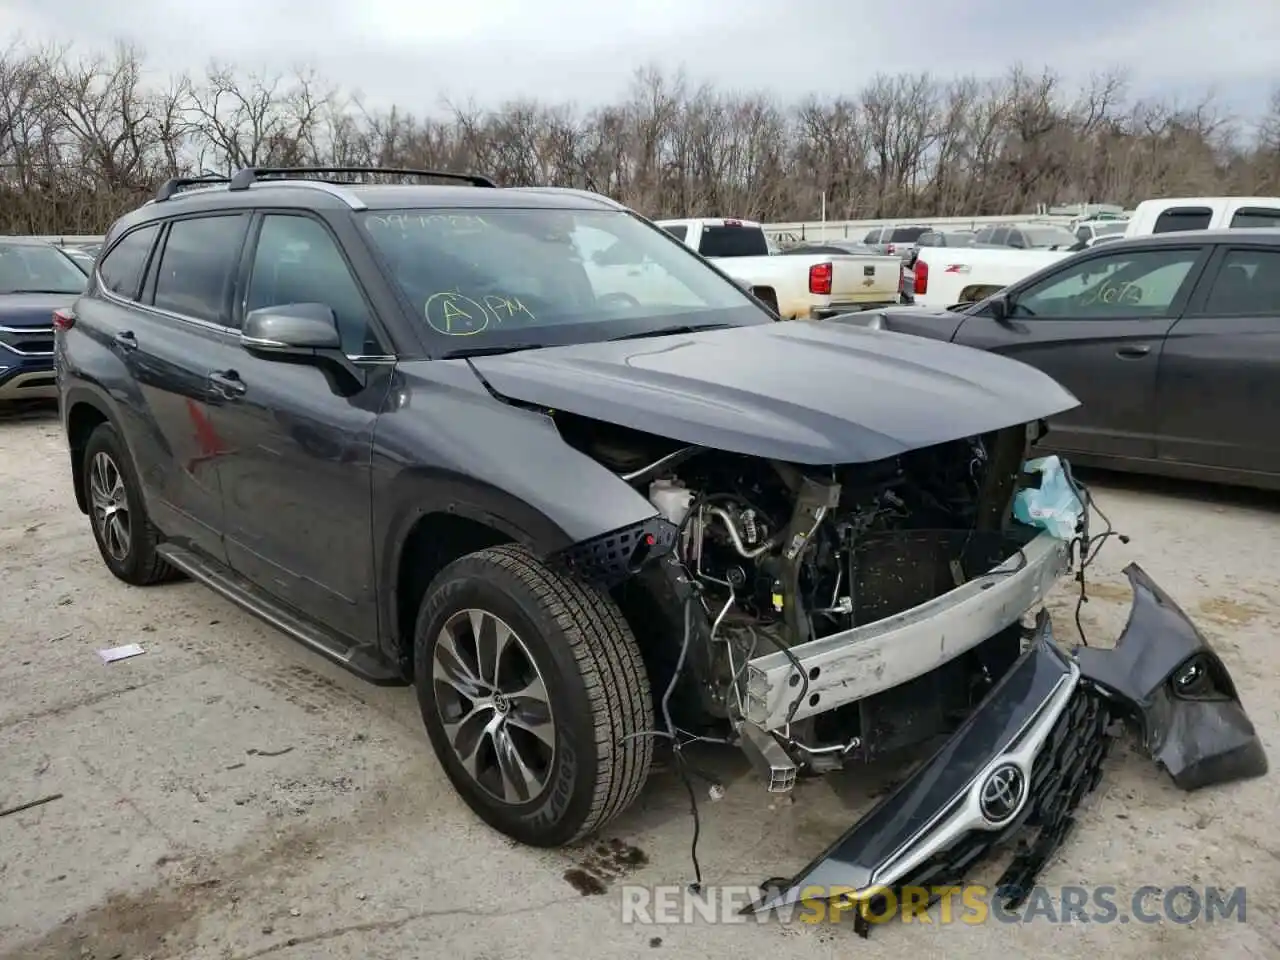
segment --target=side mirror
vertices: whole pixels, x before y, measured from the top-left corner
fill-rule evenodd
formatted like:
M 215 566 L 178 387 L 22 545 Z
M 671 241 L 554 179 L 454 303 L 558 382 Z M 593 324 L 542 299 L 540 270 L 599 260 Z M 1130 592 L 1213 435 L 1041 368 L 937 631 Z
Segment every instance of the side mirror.
M 295 303 L 262 308 L 249 312 L 245 318 L 240 338 L 243 347 L 257 353 L 268 354 L 309 355 L 318 350 L 336 350 L 342 347 L 336 316 L 330 307 L 321 303 Z
M 1007 323 L 1012 311 L 1012 304 L 1007 293 L 1001 293 L 992 297 L 989 304 L 991 316 L 998 323 Z
M 294 303 L 267 307 L 251 311 L 245 317 L 240 336 L 241 347 L 265 359 L 317 365 L 353 384 L 358 389 L 365 385 L 365 372 L 354 365 L 342 350 L 341 338 L 335 313 L 326 303 Z

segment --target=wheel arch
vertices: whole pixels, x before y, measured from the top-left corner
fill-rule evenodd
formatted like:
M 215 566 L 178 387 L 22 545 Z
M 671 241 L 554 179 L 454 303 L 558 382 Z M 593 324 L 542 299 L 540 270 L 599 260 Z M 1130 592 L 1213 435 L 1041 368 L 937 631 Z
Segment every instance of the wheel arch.
M 417 613 L 429 584 L 448 564 L 478 550 L 506 544 L 521 544 L 540 560 L 567 565 L 584 579 L 606 590 L 627 577 L 626 564 L 643 538 L 645 554 L 658 556 L 674 543 L 674 527 L 656 515 L 636 521 L 635 514 L 617 513 L 609 518 L 622 522 L 615 526 L 602 525 L 601 533 L 576 540 L 562 526 L 534 507 L 496 488 L 469 486 L 471 496 L 443 494 L 437 485 L 442 481 L 420 479 L 413 504 L 446 503 L 447 508 L 434 510 L 418 507 L 402 512 L 391 527 L 378 566 L 381 582 L 392 585 L 383 594 L 381 605 L 383 644 L 408 677 L 412 675 L 412 654 Z
M 89 438 L 99 425 L 112 422 L 107 405 L 92 392 L 85 390 L 76 390 L 67 393 L 63 399 L 65 429 L 76 503 L 81 513 L 88 514 L 88 505 L 85 495 L 83 453 Z

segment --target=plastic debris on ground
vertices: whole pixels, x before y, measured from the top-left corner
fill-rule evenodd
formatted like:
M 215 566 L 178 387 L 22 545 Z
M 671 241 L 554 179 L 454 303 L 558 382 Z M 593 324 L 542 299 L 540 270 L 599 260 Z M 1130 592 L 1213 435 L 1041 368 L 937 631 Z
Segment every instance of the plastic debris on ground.
M 143 654 L 144 650 L 139 644 L 135 643 L 106 649 L 102 649 L 97 651 L 104 664 L 108 664 Z
M 1028 473 L 1038 473 L 1040 477 L 1039 487 L 1021 489 L 1014 498 L 1014 517 L 1024 523 L 1050 531 L 1057 538 L 1070 543 L 1077 535 L 1084 507 L 1069 481 L 1059 457 L 1053 455 L 1028 461 L 1023 469 Z

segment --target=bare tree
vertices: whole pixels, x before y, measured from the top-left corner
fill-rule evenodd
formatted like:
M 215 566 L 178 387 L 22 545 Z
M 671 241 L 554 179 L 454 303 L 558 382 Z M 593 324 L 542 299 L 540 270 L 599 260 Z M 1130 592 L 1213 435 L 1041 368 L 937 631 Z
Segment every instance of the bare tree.
M 196 82 L 182 74 L 159 84 L 149 80 L 142 51 L 122 44 L 97 56 L 73 56 L 65 48 L 14 43 L 0 51 L 0 233 L 98 233 L 173 175 L 254 165 L 402 166 L 487 173 L 502 183 L 585 187 L 609 194 L 649 216 L 723 215 L 778 221 L 840 219 L 1024 213 L 1040 205 L 1094 200 L 1128 204 L 1162 194 L 1266 193 L 1280 191 L 1280 84 L 1274 89 L 1268 110 L 1251 125 L 1228 115 L 1210 94 L 1189 102 L 1131 99 L 1123 70 L 1101 72 L 1073 91 L 1050 70 L 1014 65 L 1000 78 L 881 75 L 850 95 L 784 104 L 764 94 L 720 91 L 654 67 L 639 70 L 622 101 L 586 112 L 527 98 L 488 108 L 472 102 L 445 104 L 437 115 L 416 117 L 396 107 L 372 109 L 356 91 L 339 91 L 308 67 L 277 75 L 247 74 L 228 64 L 212 64 Z

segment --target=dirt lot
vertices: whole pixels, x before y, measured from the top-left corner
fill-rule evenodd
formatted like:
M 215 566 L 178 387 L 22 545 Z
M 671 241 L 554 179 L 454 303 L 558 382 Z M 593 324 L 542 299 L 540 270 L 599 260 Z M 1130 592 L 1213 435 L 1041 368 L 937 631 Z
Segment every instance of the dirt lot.
M 1089 924 L 884 925 L 860 942 L 849 925 L 630 925 L 622 923 L 620 884 L 678 884 L 691 880 L 689 799 L 673 773 L 656 772 L 640 804 L 604 837 L 605 847 L 551 852 L 517 848 L 476 821 L 453 795 L 431 754 L 408 690 L 367 687 L 194 583 L 136 590 L 112 580 L 96 554 L 85 518 L 75 510 L 61 431 L 52 415 L 0 422 L 5 659 L 0 664 L 0 810 L 56 793 L 62 798 L 0 820 L 0 959 L 256 958 L 621 957 L 637 954 L 719 957 L 973 956 L 1154 957 L 1275 957 L 1280 951 L 1275 892 L 1280 886 L 1274 778 L 1184 796 L 1137 755 L 1119 754 L 1044 884 L 1113 885 L 1121 910 L 1139 886 L 1248 886 L 1246 922 Z M 1216 641 L 1267 744 L 1280 745 L 1280 563 L 1280 499 L 1099 476 L 1098 500 L 1133 542 L 1104 548 L 1083 622 L 1093 638 L 1114 637 L 1128 609 L 1123 564 L 1138 558 Z M 728 787 L 723 800 L 703 799 L 699 853 L 706 883 L 751 883 L 796 870 L 852 822 L 894 770 L 872 769 L 800 786 L 792 803 L 773 803 L 738 756 L 711 754 Z M 141 657 L 104 667 L 94 651 L 134 641 L 147 649 Z M 1060 635 L 1071 637 L 1073 600 L 1064 593 L 1053 605 Z

